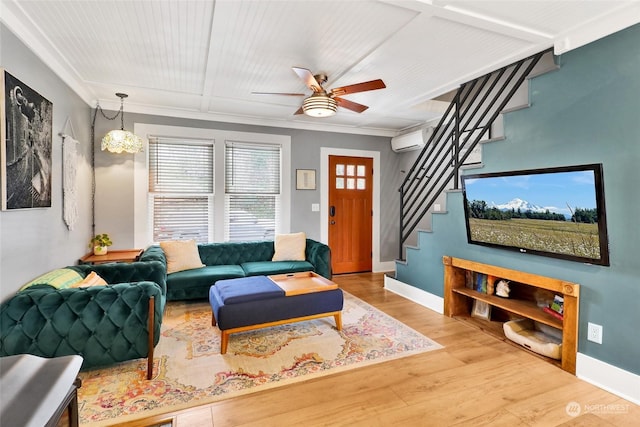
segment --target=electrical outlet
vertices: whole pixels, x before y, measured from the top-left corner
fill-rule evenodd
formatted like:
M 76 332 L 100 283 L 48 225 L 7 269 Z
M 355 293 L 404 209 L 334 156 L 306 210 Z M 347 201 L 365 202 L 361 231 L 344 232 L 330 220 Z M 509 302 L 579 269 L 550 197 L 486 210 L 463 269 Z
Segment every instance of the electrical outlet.
M 589 322 L 588 325 L 588 340 L 599 344 L 602 344 L 603 331 L 603 327 L 601 325 L 595 324 Z

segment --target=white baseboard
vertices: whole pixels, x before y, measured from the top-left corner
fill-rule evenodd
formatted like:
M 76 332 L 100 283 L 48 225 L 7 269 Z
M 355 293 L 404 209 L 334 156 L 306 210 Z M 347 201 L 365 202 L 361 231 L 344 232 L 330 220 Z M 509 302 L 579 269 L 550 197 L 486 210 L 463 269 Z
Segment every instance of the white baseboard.
M 384 288 L 408 299 L 414 302 L 432 310 L 440 314 L 444 314 L 444 301 L 442 297 L 437 296 L 415 287 L 406 284 L 391 277 L 385 276 L 384 281 Z
M 576 376 L 581 379 L 631 402 L 640 405 L 640 376 L 580 353 L 577 353 L 576 368 Z M 441 314 L 444 312 L 444 299 L 437 296 L 389 277 L 385 275 L 384 282 L 384 288 Z
M 384 262 L 374 262 L 373 268 L 373 272 L 377 273 L 382 272 L 394 272 L 396 268 L 396 262 L 394 261 L 388 261 Z
M 581 353 L 577 353 L 576 366 L 576 376 L 581 379 L 596 386 L 632 402 L 636 404 L 640 404 L 640 376 L 601 361 Z

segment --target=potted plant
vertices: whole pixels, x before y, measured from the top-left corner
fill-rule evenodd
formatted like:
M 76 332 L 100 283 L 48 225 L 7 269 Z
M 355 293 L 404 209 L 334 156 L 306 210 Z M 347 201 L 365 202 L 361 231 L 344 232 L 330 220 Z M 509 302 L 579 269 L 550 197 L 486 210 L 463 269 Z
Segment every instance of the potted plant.
M 96 255 L 106 255 L 108 251 L 107 247 L 113 244 L 108 234 L 104 233 L 102 234 L 98 234 L 93 237 L 90 241 L 89 247 L 93 249 L 93 253 Z

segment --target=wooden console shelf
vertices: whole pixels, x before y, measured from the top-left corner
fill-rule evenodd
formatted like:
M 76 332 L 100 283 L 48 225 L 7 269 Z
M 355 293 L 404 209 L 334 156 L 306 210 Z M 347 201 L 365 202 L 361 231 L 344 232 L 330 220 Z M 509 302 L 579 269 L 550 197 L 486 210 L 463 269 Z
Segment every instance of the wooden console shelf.
M 487 332 L 505 339 L 500 322 L 471 318 L 470 313 L 473 300 L 483 301 L 507 314 L 509 318 L 527 318 L 558 329 L 562 330 L 562 357 L 559 363 L 562 369 L 574 374 L 576 361 L 578 330 L 579 285 L 562 280 L 451 257 L 445 255 L 443 259 L 444 269 L 444 307 L 445 315 L 465 320 Z M 466 287 L 467 272 L 480 273 L 509 281 L 516 286 L 527 291 L 513 298 L 504 298 L 479 292 Z M 561 320 L 543 311 L 537 304 L 533 296 L 538 288 L 564 297 L 564 316 Z

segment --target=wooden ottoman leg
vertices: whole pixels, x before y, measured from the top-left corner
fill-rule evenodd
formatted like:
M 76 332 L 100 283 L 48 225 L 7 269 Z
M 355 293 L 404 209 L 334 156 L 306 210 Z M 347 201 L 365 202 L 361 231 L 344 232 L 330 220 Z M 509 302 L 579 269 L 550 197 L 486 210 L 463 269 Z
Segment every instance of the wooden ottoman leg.
M 229 334 L 227 331 L 221 331 L 221 349 L 220 353 L 222 354 L 226 354 L 228 344 Z
M 339 331 L 343 330 L 342 329 L 342 325 L 341 312 L 337 312 L 339 313 L 334 314 L 334 317 L 336 325 L 336 329 Z
M 212 312 L 212 326 L 216 326 L 216 321 L 215 316 Z

